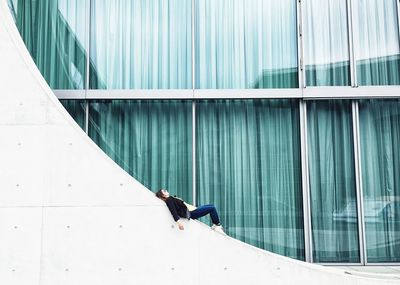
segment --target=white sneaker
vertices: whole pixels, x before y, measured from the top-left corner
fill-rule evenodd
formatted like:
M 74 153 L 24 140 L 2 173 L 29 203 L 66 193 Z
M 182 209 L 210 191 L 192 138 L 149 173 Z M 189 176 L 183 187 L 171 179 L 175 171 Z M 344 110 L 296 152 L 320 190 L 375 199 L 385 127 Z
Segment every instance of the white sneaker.
M 227 235 L 224 231 L 222 226 L 221 225 L 217 225 L 213 224 L 211 228 L 215 231 L 221 234 L 226 236 Z

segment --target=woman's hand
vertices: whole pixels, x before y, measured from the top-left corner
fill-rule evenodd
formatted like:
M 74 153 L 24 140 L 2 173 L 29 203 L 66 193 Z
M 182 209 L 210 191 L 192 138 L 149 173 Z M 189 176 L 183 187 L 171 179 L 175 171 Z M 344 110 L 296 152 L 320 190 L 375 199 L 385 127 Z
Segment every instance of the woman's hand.
M 180 230 L 184 230 L 184 227 L 182 223 L 178 220 L 177 223 L 178 227 Z

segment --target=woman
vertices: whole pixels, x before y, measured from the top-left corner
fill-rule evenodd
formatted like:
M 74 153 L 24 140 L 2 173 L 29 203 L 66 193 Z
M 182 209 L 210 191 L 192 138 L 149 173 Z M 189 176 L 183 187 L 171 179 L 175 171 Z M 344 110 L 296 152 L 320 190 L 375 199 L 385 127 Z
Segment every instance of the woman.
M 220 223 L 219 217 L 217 212 L 215 206 L 210 204 L 206 205 L 200 206 L 196 208 L 187 204 L 182 200 L 178 198 L 170 196 L 169 192 L 164 189 L 160 189 L 155 195 L 166 203 L 174 219 L 177 223 L 179 229 L 184 231 L 184 225 L 180 222 L 180 218 L 195 219 L 205 216 L 209 213 L 213 224 L 212 229 L 222 234 L 226 235 Z M 188 210 L 188 206 L 193 209 Z

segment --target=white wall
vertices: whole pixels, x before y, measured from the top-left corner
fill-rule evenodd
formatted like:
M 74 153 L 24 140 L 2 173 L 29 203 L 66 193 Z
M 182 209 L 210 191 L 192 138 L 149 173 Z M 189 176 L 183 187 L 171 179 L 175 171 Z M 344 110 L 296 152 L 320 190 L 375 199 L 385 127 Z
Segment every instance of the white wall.
M 11 17 L 5 0 L 0 0 L 0 284 L 9 285 L 35 284 L 46 285 L 81 284 L 241 284 L 342 284 L 400 284 L 392 280 L 369 279 L 346 274 L 341 270 L 312 265 L 273 254 L 218 234 L 197 221 L 185 222 L 186 230 L 178 231 L 166 206 L 148 190 L 123 171 L 96 146 L 79 128 L 57 100 L 37 69 L 22 41 Z

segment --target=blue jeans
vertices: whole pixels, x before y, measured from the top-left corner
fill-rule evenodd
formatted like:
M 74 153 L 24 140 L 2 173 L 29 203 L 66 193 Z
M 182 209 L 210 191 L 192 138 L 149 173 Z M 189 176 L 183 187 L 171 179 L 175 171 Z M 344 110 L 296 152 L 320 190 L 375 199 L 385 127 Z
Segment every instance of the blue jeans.
M 198 208 L 192 211 L 190 211 L 190 218 L 195 219 L 205 216 L 209 213 L 213 224 L 218 225 L 219 225 L 220 222 L 218 214 L 214 205 L 210 204 L 206 205 L 200 206 Z

